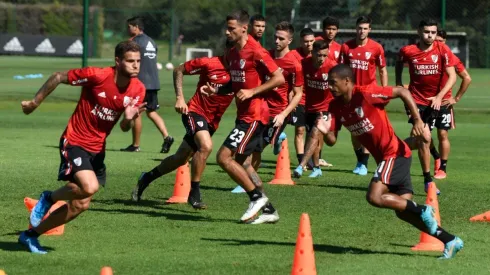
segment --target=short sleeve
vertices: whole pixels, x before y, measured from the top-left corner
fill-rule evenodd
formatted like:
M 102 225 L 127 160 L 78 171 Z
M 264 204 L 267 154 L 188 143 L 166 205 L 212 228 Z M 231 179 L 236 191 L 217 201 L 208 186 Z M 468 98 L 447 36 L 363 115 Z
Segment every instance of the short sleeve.
M 264 72 L 267 76 L 271 76 L 273 72 L 277 71 L 279 68 L 271 57 L 265 49 L 261 48 L 256 50 L 254 56 L 254 62 L 259 72 Z
M 456 65 L 455 62 L 454 54 L 451 51 L 447 45 L 440 43 L 438 43 L 438 47 L 440 47 L 442 58 L 443 62 L 446 67 L 452 67 Z
M 304 78 L 303 74 L 302 67 L 298 62 L 295 62 L 294 69 L 294 74 L 292 82 L 292 86 L 295 87 L 303 86 L 304 84 Z
M 93 67 L 87 67 L 85 68 L 73 69 L 68 71 L 68 80 L 70 85 L 75 86 L 93 86 L 99 83 L 101 78 L 100 76 L 103 72 L 102 69 Z
M 346 43 L 345 43 L 341 45 L 340 59 L 340 63 L 347 64 L 349 64 L 349 61 L 347 56 L 348 54 L 348 49 L 349 49 Z
M 375 61 L 377 66 L 380 67 L 386 67 L 386 62 L 384 50 L 382 46 L 380 45 L 378 45 L 378 56 L 376 57 L 376 61 Z
M 463 63 L 463 62 L 458 59 L 460 61 L 456 64 L 455 69 L 458 73 L 462 72 L 466 69 Z
M 205 57 L 201 57 L 203 58 L 198 58 L 190 60 L 184 63 L 184 66 L 187 73 L 191 75 L 199 74 L 203 73 L 202 72 L 206 67 L 209 62 L 209 58 Z
M 364 98 L 373 105 L 383 106 L 382 107 L 386 106 L 393 97 L 393 87 L 388 86 L 384 87 L 380 86 L 366 86 L 360 88 L 362 89 L 364 94 Z
M 398 61 L 405 62 L 403 63 L 408 62 L 407 55 L 407 49 L 406 47 L 402 47 L 399 52 L 398 55 Z

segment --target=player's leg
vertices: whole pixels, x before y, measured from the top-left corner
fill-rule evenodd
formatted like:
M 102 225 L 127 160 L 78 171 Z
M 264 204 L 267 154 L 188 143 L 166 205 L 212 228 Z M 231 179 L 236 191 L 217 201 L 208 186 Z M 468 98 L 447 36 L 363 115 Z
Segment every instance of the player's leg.
M 361 176 L 367 175 L 368 171 L 367 166 L 369 157 L 369 153 L 370 154 L 368 150 L 362 146 L 357 137 L 356 137 L 351 134 L 351 140 L 355 154 L 357 159 L 357 163 L 355 169 L 354 167 L 353 172 L 354 174 L 363 175 Z
M 442 179 L 446 178 L 446 173 L 447 163 L 450 151 L 450 143 L 448 135 L 448 131 L 452 128 L 453 124 L 453 120 L 454 118 L 452 112 L 452 108 L 448 108 L 442 107 L 436 120 L 436 125 L 439 144 L 439 150 L 441 157 L 440 166 L 439 170 L 434 172 L 435 173 L 434 177 L 437 179 Z
M 298 164 L 302 161 L 304 153 L 305 145 L 305 141 L 304 143 L 306 129 L 305 126 L 305 119 L 306 121 L 305 113 L 305 109 L 303 105 L 298 105 L 295 110 L 292 116 L 294 127 L 295 125 L 295 134 L 294 143 L 297 156 Z
M 159 108 L 158 97 L 158 90 L 146 90 L 145 102 L 147 102 L 147 115 L 154 124 L 161 134 L 164 141 L 160 153 L 168 153 L 174 141 L 173 137 L 170 136 L 165 125 L 163 118 L 156 112 Z
M 302 160 L 298 166 L 293 172 L 293 176 L 297 178 L 301 177 L 303 172 L 303 168 L 312 157 L 314 163 L 313 165 L 314 167 L 312 172 L 311 177 L 318 177 L 322 175 L 322 172 L 319 166 L 319 151 L 320 147 L 319 145 L 323 137 L 321 133 L 315 125 L 317 120 L 318 116 L 322 116 L 322 113 L 310 113 L 306 115 L 306 127 L 307 133 L 305 150 L 304 155 Z
M 322 176 L 322 171 L 320 167 L 320 153 L 322 146 L 321 146 L 323 138 L 323 134 L 320 132 L 318 130 L 315 126 L 314 128 L 317 133 L 315 133 L 317 142 L 317 144 L 312 156 L 313 164 L 313 170 L 311 174 L 309 176 L 310 178 L 314 178 Z
M 140 150 L 140 140 L 142 129 L 142 117 L 140 116 L 134 120 L 134 124 L 131 130 L 132 134 L 132 142 L 128 147 L 120 149 L 121 151 L 130 152 L 139 152 Z
M 206 204 L 202 202 L 200 191 L 200 185 L 201 177 L 206 166 L 206 162 L 208 158 L 212 151 L 212 142 L 211 135 L 210 131 L 205 130 L 202 130 L 197 132 L 194 136 L 194 141 L 197 146 L 197 149 L 192 158 L 191 163 L 191 189 L 189 194 L 189 198 L 188 202 L 196 209 L 206 209 Z
M 438 151 L 435 146 L 433 137 L 432 139 L 431 137 L 430 152 L 434 160 L 434 173 L 435 175 L 440 168 L 440 161 L 441 163 L 440 155 Z

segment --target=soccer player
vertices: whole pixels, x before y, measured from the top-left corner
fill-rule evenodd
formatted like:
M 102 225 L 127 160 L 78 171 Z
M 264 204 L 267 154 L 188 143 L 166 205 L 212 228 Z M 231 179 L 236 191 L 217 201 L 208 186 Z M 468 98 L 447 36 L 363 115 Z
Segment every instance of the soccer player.
M 412 133 L 414 137 L 425 139 L 424 130 L 426 126 L 419 115 L 416 104 L 409 91 L 402 87 L 359 86 L 355 85 L 355 78 L 350 67 L 344 64 L 339 64 L 330 71 L 328 80 L 331 92 L 335 99 L 330 103 L 328 120 L 317 119 L 317 127 L 323 134 L 332 136 L 330 147 L 335 144 L 337 134 L 342 125 L 358 138 L 362 145 L 369 149 L 378 166 L 369 186 L 366 196 L 367 201 L 375 207 L 393 209 L 398 218 L 409 223 L 420 230 L 436 238 L 445 244 L 444 252 L 441 258 L 448 259 L 454 257 L 458 251 L 463 248 L 463 241 L 439 227 L 435 218 L 433 208 L 429 205 L 419 205 L 412 201 L 413 193 L 410 172 L 412 158 L 410 149 L 406 143 L 397 137 L 388 119 L 385 107 L 391 99 L 399 97 L 412 112 L 413 126 Z
M 256 41 L 260 43 L 262 38 L 265 31 L 266 24 L 266 20 L 265 17 L 260 14 L 254 14 L 250 19 L 250 25 L 251 31 L 250 29 L 250 34 Z
M 188 61 L 174 69 L 174 86 L 176 97 L 175 110 L 182 115 L 182 120 L 186 133 L 181 144 L 176 153 L 164 159 L 158 166 L 154 167 L 151 171 L 142 173 L 135 188 L 132 193 L 132 200 L 138 202 L 141 198 L 142 194 L 151 182 L 187 163 L 192 156 L 191 167 L 191 189 L 188 198 L 188 202 L 194 209 L 204 209 L 208 206 L 201 200 L 200 187 L 200 180 L 213 146 L 211 137 L 218 128 L 222 116 L 234 98 L 233 94 L 226 94 L 207 97 L 200 92 L 200 87 L 207 84 L 213 87 L 222 87 L 226 85 L 231 81 L 230 76 L 226 68 L 226 54 L 233 45 L 227 42 L 224 55 L 210 58 L 206 57 L 198 58 Z M 184 75 L 199 75 L 199 80 L 195 94 L 186 105 L 183 90 L 183 79 Z
M 295 137 L 294 142 L 298 163 L 301 163 L 304 155 L 305 143 L 304 141 L 306 120 L 305 107 L 306 94 L 304 92 L 298 105 L 295 109 L 292 114 L 292 123 L 295 127 Z M 303 28 L 300 33 L 300 47 L 293 50 L 291 52 L 296 58 L 300 63 L 305 58 L 311 56 L 311 52 L 313 48 L 313 44 L 315 41 L 315 34 L 311 28 Z M 310 159 L 309 164 L 311 170 L 313 167 L 313 163 Z
M 301 66 L 289 49 L 289 44 L 292 42 L 294 34 L 294 27 L 288 22 L 284 21 L 279 23 L 275 27 L 275 49 L 269 51 L 272 57 L 284 76 L 285 83 L 277 87 L 266 93 L 266 98 L 269 109 L 270 116 L 269 121 L 263 133 L 264 143 L 263 148 L 257 149 L 247 161 L 243 164 L 253 183 L 263 192 L 262 182 L 256 171 L 258 170 L 261 159 L 261 153 L 268 143 L 273 145 L 275 155 L 280 153 L 282 142 L 285 138 L 285 134 L 281 134 L 287 125 L 286 120 L 289 115 L 298 104 L 302 97 L 303 75 Z M 262 214 L 256 219 L 251 222 L 253 224 L 274 223 L 279 220 L 279 215 L 269 202 L 264 208 Z M 289 101 L 288 97 L 291 90 L 293 94 L 291 101 Z
M 368 38 L 369 33 L 371 30 L 371 18 L 364 16 L 360 16 L 356 22 L 356 38 L 348 41 L 343 44 L 341 50 L 341 61 L 352 68 L 356 85 L 377 85 L 376 74 L 376 68 L 378 69 L 381 86 L 388 86 L 388 77 L 384 52 L 382 45 L 373 40 Z M 368 173 L 367 165 L 369 157 L 369 153 L 366 149 L 362 147 L 358 140 L 351 134 L 351 140 L 357 159 L 357 163 L 353 173 L 364 176 Z
M 294 170 L 293 175 L 298 178 L 302 176 L 303 168 L 306 164 L 309 158 L 313 157 L 314 168 L 309 177 L 313 178 L 322 176 L 322 171 L 319 165 L 319 160 L 320 148 L 318 140 L 321 140 L 322 135 L 315 126 L 315 122 L 318 117 L 326 117 L 328 111 L 329 103 L 333 98 L 331 94 L 328 90 L 328 78 L 329 70 L 338 64 L 328 57 L 329 49 L 329 44 L 324 40 L 316 40 L 313 45 L 312 56 L 303 60 L 302 66 L 305 84 L 304 87 L 304 93 L 306 93 L 306 101 L 305 105 L 306 111 L 306 129 L 308 133 L 306 149 L 305 154 L 299 166 Z
M 456 74 L 462 79 L 461 83 L 458 91 L 454 97 L 453 97 L 451 89 L 442 100 L 442 106 L 445 106 L 450 109 L 450 114 L 445 114 L 444 121 L 452 127 L 447 129 L 440 128 L 437 130 L 437 134 L 439 143 L 439 153 L 434 145 L 433 138 L 431 141 L 430 151 L 435 160 L 434 171 L 434 178 L 438 179 L 442 179 L 446 178 L 447 163 L 450 150 L 450 144 L 448 136 L 448 130 L 455 128 L 455 122 L 454 111 L 452 106 L 458 102 L 467 90 L 471 82 L 471 76 L 467 71 L 462 61 L 455 55 L 451 56 L 454 60 Z M 438 30 L 436 40 L 442 43 L 446 43 L 447 34 L 445 30 Z M 447 77 L 446 73 L 443 77 Z
M 158 100 L 158 90 L 160 90 L 160 84 L 158 76 L 157 61 L 157 46 L 153 39 L 144 33 L 144 25 L 142 17 L 134 17 L 127 20 L 127 29 L 132 41 L 136 42 L 140 46 L 141 52 L 141 68 L 138 77 L 144 84 L 146 88 L 146 96 L 144 101 L 147 102 L 146 111 L 147 115 L 157 128 L 161 134 L 164 141 L 160 153 L 168 153 L 174 141 L 173 137 L 169 136 L 168 132 L 163 119 L 161 117 L 156 111 L 159 107 Z M 138 117 L 132 130 L 132 144 L 125 148 L 121 149 L 121 151 L 132 152 L 136 152 L 140 151 L 140 140 L 142 129 L 142 122 L 141 117 Z
M 246 191 L 250 199 L 249 207 L 243 215 L 240 220 L 244 222 L 250 221 L 268 202 L 268 198 L 254 185 L 243 166 L 246 159 L 256 150 L 262 148 L 262 133 L 269 120 L 269 112 L 267 103 L 261 93 L 263 93 L 281 85 L 285 82 L 283 75 L 268 53 L 252 36 L 247 34 L 249 15 L 244 9 L 230 13 L 226 18 L 226 36 L 228 41 L 233 42 L 235 46 L 230 51 L 227 59 L 232 80 L 232 90 L 235 94 L 237 107 L 237 116 L 234 128 L 227 137 L 217 154 L 217 162 L 223 170 Z M 261 79 L 263 75 L 270 76 L 269 80 L 262 83 Z
M 429 183 L 433 181 L 430 172 L 430 132 L 434 126 L 439 129 L 449 129 L 450 125 L 446 123 L 447 118 L 451 113 L 450 109 L 443 105 L 441 109 L 442 101 L 454 84 L 456 80 L 456 75 L 451 51 L 446 45 L 435 40 L 437 33 L 437 21 L 430 19 L 428 20 L 423 20 L 419 23 L 418 34 L 420 38 L 417 44 L 408 45 L 400 49 L 399 57 L 395 67 L 397 86 L 402 86 L 402 74 L 404 63 L 409 63 L 410 83 L 409 88 L 417 105 L 423 121 L 429 125 L 425 130 L 425 134 L 428 138 L 421 142 L 415 143 L 415 138 L 408 141 L 411 149 L 418 149 L 424 179 L 425 189 L 427 190 Z M 407 114 L 409 114 L 409 122 L 412 122 L 413 113 L 407 110 Z M 448 74 L 446 79 L 444 74 Z
M 18 241 L 28 248 L 32 253 L 43 254 L 48 252 L 38 243 L 38 237 L 51 229 L 69 222 L 88 209 L 93 196 L 98 190 L 100 185 L 105 186 L 106 178 L 106 167 L 104 163 L 106 139 L 121 116 L 120 128 L 124 131 L 129 131 L 138 115 L 145 110 L 145 104 L 140 102 L 145 96 L 145 87 L 137 78 L 140 67 L 140 47 L 135 41 L 125 41 L 118 44 L 115 49 L 115 67 L 97 68 L 91 67 L 54 73 L 39 90 L 31 101 L 22 101 L 22 109 L 25 114 L 31 114 L 60 83 L 83 87 L 78 104 L 69 121 L 67 126 L 60 139 L 60 152 L 61 162 L 58 175 L 58 180 L 68 181 L 66 185 L 54 191 L 44 191 L 31 213 L 30 222 L 33 228 L 21 233 Z M 42 220 L 54 202 L 68 200 L 68 202 L 50 214 L 48 219 Z
M 315 38 L 315 40 L 325 40 L 329 45 L 329 58 L 338 63 L 340 63 L 340 59 L 341 45 L 335 41 L 335 39 L 339 29 L 339 20 L 336 18 L 331 16 L 327 16 L 322 22 L 323 34 Z

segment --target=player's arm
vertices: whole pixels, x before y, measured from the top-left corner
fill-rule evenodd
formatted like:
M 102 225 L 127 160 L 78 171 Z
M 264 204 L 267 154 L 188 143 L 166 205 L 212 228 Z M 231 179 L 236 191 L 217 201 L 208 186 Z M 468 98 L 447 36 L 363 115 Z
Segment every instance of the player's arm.
M 423 136 L 424 132 L 424 124 L 421 118 L 416 104 L 409 90 L 403 87 L 393 87 L 393 91 L 392 98 L 400 98 L 404 103 L 410 111 L 411 116 L 413 120 L 412 136 Z
M 292 89 L 292 95 L 291 100 L 290 100 L 288 105 L 285 110 L 284 110 L 274 118 L 273 123 L 274 123 L 274 127 L 279 127 L 283 124 L 286 117 L 296 108 L 300 101 L 302 97 L 303 91 L 302 86 L 294 86 Z
M 467 71 L 466 69 L 463 70 L 457 73 L 458 75 L 462 80 L 458 91 L 455 97 L 448 99 L 442 101 L 442 105 L 452 105 L 458 102 L 462 97 L 467 90 L 472 80 L 470 75 Z
M 22 101 L 21 104 L 24 113 L 29 114 L 33 112 L 44 100 L 49 94 L 55 90 L 58 85 L 62 83 L 64 84 L 68 84 L 68 71 L 63 72 L 57 72 L 53 73 L 38 91 L 32 100 L 28 101 Z
M 175 108 L 176 112 L 183 114 L 187 114 L 188 110 L 188 107 L 185 101 L 185 98 L 183 92 L 183 75 L 188 74 L 183 63 L 174 69 L 173 74 L 173 79 L 174 89 L 176 97 L 176 101 Z
M 396 86 L 400 86 L 403 87 L 402 76 L 404 66 L 404 62 L 405 63 L 401 57 L 398 57 L 398 58 L 395 64 L 395 76 Z
M 385 57 L 384 50 L 381 45 L 379 45 L 378 50 L 378 54 L 375 62 L 378 68 L 379 75 L 381 84 L 381 86 L 385 87 L 388 86 L 388 74 L 386 66 L 386 61 Z
M 120 123 L 120 127 L 123 132 L 126 132 L 130 130 L 134 125 L 134 120 L 138 117 L 139 117 L 142 112 L 146 111 L 146 102 L 142 104 L 138 105 L 137 104 L 138 100 L 134 99 L 125 109 L 123 116 L 123 118 Z
M 388 86 L 388 74 L 386 66 L 382 67 L 378 67 L 379 75 L 381 83 L 381 86 L 385 87 Z
M 285 81 L 284 77 L 280 69 L 275 70 L 270 76 L 270 79 L 265 82 L 259 86 L 255 88 L 251 89 L 241 89 L 236 95 L 237 99 L 243 101 L 267 91 L 271 90 L 283 84 Z
M 442 100 L 448 91 L 452 88 L 456 81 L 456 74 L 455 69 L 452 65 L 451 67 L 446 67 L 446 72 L 448 76 L 448 78 L 446 83 L 439 93 L 434 97 L 427 98 L 429 99 L 427 100 L 431 100 L 431 107 L 435 110 L 439 110 L 441 105 L 442 105 Z

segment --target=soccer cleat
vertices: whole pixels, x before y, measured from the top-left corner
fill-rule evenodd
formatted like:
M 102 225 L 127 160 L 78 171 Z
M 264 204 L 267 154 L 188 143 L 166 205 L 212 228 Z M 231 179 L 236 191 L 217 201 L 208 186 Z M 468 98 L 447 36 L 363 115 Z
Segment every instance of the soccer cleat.
M 319 161 L 319 165 L 325 167 L 332 167 L 334 166 L 330 163 L 329 163 L 323 159 L 320 159 Z
M 422 220 L 426 226 L 431 236 L 435 235 L 437 230 L 438 224 L 436 219 L 435 218 L 434 213 L 435 213 L 433 208 L 429 205 L 424 205 L 426 206 L 425 210 L 423 210 L 420 216 Z
M 242 216 L 240 220 L 243 222 L 244 222 L 252 218 L 267 204 L 268 200 L 268 199 L 265 195 L 261 195 L 263 196 L 254 201 L 250 201 L 249 206 L 245 213 Z
M 207 205 L 203 202 L 202 201 L 200 197 L 199 198 L 195 198 L 195 197 L 189 195 L 188 199 L 188 203 L 195 209 L 198 210 L 202 210 L 207 209 Z
M 293 177 L 295 178 L 299 178 L 301 177 L 304 170 L 304 168 L 300 166 L 298 166 L 298 167 L 294 169 L 293 173 Z
M 274 155 L 278 155 L 280 152 L 282 148 L 282 143 L 287 137 L 285 133 L 283 132 L 282 132 L 279 137 L 277 141 L 274 145 L 273 151 Z
M 428 191 L 429 184 L 433 183 L 431 182 L 425 182 L 424 185 L 424 190 L 426 194 Z M 439 189 L 437 189 L 436 192 L 437 195 L 441 195 L 439 194 L 441 193 Z
M 142 194 L 144 190 L 148 187 L 148 184 L 146 184 L 143 182 L 143 178 L 146 173 L 147 172 L 142 172 L 138 180 L 138 182 L 134 189 L 133 189 L 131 197 L 133 202 L 139 202 L 141 199 Z
M 355 174 L 359 174 L 360 168 L 362 165 L 362 163 L 358 162 L 357 162 L 356 166 L 353 170 L 352 172 Z
M 120 149 L 120 151 L 127 152 L 138 152 L 140 151 L 140 147 L 138 146 L 133 146 L 132 144 L 128 146 L 128 147 Z
M 368 170 L 366 166 L 363 164 L 362 163 L 357 174 L 361 176 L 364 176 L 368 174 Z
M 47 196 L 51 195 L 51 191 L 44 191 L 40 196 L 39 200 L 34 207 L 31 212 L 30 219 L 30 223 L 33 227 L 37 227 L 41 222 L 44 217 L 52 206 L 52 203 L 47 200 Z
M 437 170 L 435 173 L 434 178 L 437 179 L 445 179 L 447 176 L 445 171 L 441 170 Z
M 18 242 L 26 247 L 31 253 L 40 254 L 47 254 L 48 252 L 42 247 L 41 246 L 38 241 L 38 238 L 34 237 L 31 237 L 27 236 L 26 232 L 22 232 L 18 238 Z
M 436 173 L 440 168 L 441 163 L 441 159 L 439 158 L 440 159 L 435 159 L 434 162 L 434 173 Z
M 168 136 L 164 139 L 164 143 L 162 144 L 162 148 L 160 152 L 161 153 L 167 153 L 169 152 L 171 147 L 174 142 L 174 138 L 170 136 Z
M 314 178 L 322 176 L 322 170 L 319 168 L 313 168 L 313 169 L 312 173 L 307 177 L 311 178 Z
M 275 213 L 264 213 L 260 215 L 257 219 L 253 220 L 250 224 L 256 224 L 271 223 L 275 223 L 279 220 L 279 216 L 277 211 L 273 212 Z
M 438 259 L 449 259 L 453 258 L 456 254 L 458 252 L 464 247 L 464 243 L 459 237 L 455 237 L 455 239 L 445 244 L 445 249 L 444 247 L 443 255 Z

